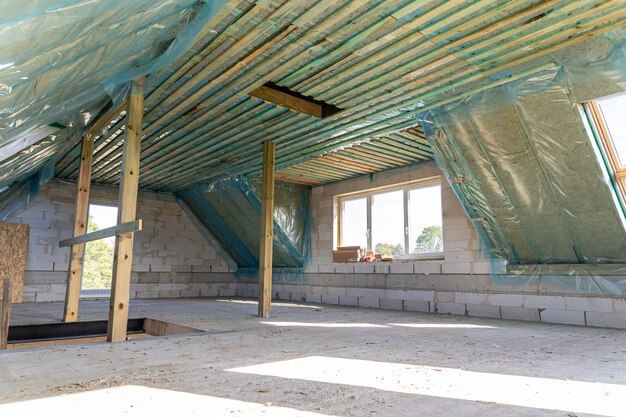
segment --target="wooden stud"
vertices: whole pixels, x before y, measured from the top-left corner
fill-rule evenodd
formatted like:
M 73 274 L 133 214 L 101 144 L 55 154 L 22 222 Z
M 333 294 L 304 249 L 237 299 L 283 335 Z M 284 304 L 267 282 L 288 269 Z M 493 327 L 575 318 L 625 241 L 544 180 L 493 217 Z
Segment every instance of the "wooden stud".
M 123 146 L 123 160 L 119 191 L 118 225 L 135 221 L 138 189 L 140 150 L 142 131 L 143 107 L 145 76 L 132 82 L 130 96 L 128 103 L 126 136 Z M 126 340 L 132 259 L 133 243 L 133 231 L 116 236 L 115 244 L 113 274 L 110 302 L 107 341 L 117 342 Z
M 259 290 L 258 313 L 259 317 L 266 318 L 270 317 L 272 286 L 273 224 L 274 200 L 275 153 L 275 146 L 273 142 L 265 141 L 263 147 L 262 197 L 261 232 L 261 237 L 259 264 Z
M 11 308 L 12 304 L 11 281 L 9 278 L 5 278 L 3 286 L 3 295 L 0 307 L 1 312 L 0 317 L 0 350 L 4 350 L 7 348 L 10 317 Z
M 90 134 L 86 134 L 82 139 L 79 176 L 77 184 L 77 190 L 75 216 L 73 236 L 77 236 L 84 235 L 87 230 L 88 222 L 89 200 L 91 176 L 93 152 L 93 141 Z M 78 317 L 78 313 L 79 299 L 85 252 L 85 243 L 72 246 L 66 284 L 66 291 L 63 318 L 65 322 L 75 322 Z

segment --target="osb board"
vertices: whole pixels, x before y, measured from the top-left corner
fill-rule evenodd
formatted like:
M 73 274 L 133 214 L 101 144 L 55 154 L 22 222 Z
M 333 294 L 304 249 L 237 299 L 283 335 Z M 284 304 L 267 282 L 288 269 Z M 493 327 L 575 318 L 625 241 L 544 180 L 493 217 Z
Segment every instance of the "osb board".
M 29 226 L 25 224 L 0 223 L 0 300 L 2 297 L 2 293 L 4 282 L 4 278 L 9 277 L 12 284 L 12 303 L 20 303 L 22 300 L 27 254 L 29 231 Z

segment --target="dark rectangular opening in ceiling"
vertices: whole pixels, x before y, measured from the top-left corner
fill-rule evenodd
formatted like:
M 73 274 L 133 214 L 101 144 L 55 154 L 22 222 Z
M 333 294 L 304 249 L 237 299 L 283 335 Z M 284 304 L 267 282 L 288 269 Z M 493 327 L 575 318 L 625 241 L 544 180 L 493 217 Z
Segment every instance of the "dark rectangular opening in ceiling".
M 287 88 L 279 86 L 271 82 L 269 82 L 264 85 L 250 92 L 250 95 L 275 104 L 280 106 L 289 108 L 298 112 L 311 115 L 320 118 L 324 118 L 343 110 L 333 105 L 320 101 L 291 90 Z

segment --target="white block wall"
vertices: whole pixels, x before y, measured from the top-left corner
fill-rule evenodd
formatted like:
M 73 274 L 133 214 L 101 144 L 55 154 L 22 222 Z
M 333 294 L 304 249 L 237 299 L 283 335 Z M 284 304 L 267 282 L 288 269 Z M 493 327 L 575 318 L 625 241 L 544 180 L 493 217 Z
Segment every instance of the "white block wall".
M 441 289 L 429 289 L 427 284 L 416 275 L 408 290 L 394 288 L 378 276 L 372 276 L 356 274 L 341 277 L 336 274 L 310 274 L 303 283 L 287 283 L 277 282 L 273 284 L 272 295 L 277 300 L 288 300 L 292 301 L 416 312 L 494 318 L 599 327 L 626 329 L 626 299 L 568 295 L 541 295 L 529 293 L 498 293 L 478 291 L 485 284 L 478 282 L 484 279 L 477 276 L 451 276 L 441 275 Z M 252 282 L 238 282 L 237 295 L 244 297 L 258 297 L 257 284 Z M 453 290 L 459 278 L 472 282 L 477 290 L 473 291 L 469 284 L 463 292 Z
M 315 225 L 312 237 L 312 262 L 307 268 L 303 282 L 288 283 L 274 282 L 273 297 L 277 299 L 349 306 L 508 319 L 617 328 L 626 328 L 626 299 L 572 293 L 538 283 L 526 286 L 492 285 L 490 262 L 482 257 L 476 234 L 458 200 L 433 161 L 413 166 L 390 170 L 385 172 L 313 188 L 311 202 Z M 365 264 L 332 262 L 332 252 L 335 241 L 338 210 L 334 205 L 338 195 L 428 178 L 442 176 L 442 209 L 444 248 L 443 260 Z M 257 285 L 253 282 L 238 282 L 237 295 L 245 297 L 257 297 Z M 500 274 L 505 270 L 504 264 L 494 264 Z
M 143 219 L 143 230 L 135 234 L 132 276 L 131 297 L 144 298 L 219 295 L 233 295 L 237 287 L 233 272 L 201 235 L 182 211 L 171 195 L 141 192 L 139 196 L 137 218 Z M 29 246 L 25 280 L 24 301 L 60 301 L 64 299 L 66 278 L 69 260 L 69 248 L 58 248 L 59 241 L 72 236 L 75 205 L 76 185 L 53 180 L 44 185 L 32 203 L 7 221 L 30 224 Z M 93 186 L 91 192 L 91 202 L 96 204 L 117 203 L 117 189 Z

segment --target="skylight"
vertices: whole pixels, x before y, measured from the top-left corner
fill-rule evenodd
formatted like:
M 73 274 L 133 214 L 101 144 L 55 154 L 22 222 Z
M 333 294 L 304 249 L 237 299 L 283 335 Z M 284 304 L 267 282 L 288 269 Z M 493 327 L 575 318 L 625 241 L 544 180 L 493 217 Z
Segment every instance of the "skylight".
M 620 166 L 626 166 L 626 160 L 626 93 L 620 94 L 597 100 L 597 103 L 602 115 L 611 140 L 618 157 Z
M 610 171 L 612 181 L 621 198 L 622 205 L 626 204 L 626 120 L 624 116 L 626 113 L 626 93 L 621 93 L 585 103 L 584 108 L 591 122 L 594 133 L 599 144 L 604 158 Z

